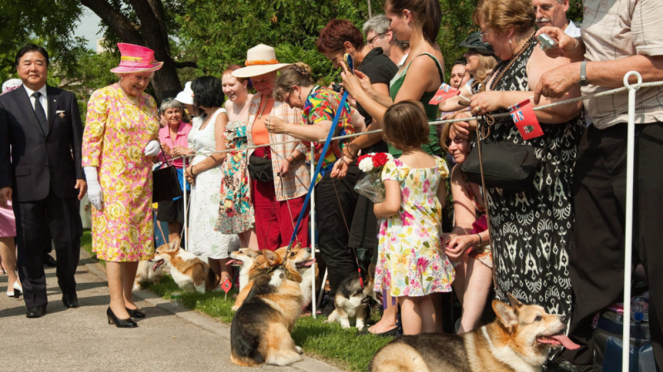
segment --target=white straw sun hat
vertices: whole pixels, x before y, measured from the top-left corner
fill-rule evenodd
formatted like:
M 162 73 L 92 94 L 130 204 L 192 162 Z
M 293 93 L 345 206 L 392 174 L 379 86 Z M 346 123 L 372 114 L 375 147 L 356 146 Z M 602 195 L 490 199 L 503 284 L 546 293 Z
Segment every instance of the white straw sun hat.
M 193 92 L 191 86 L 192 82 L 188 80 L 185 84 L 184 90 L 178 93 L 174 100 L 176 100 L 183 104 L 192 105 L 194 104 L 193 97 L 192 98 Z
M 239 78 L 248 78 L 263 75 L 280 69 L 291 64 L 279 63 L 276 57 L 275 50 L 273 47 L 264 44 L 260 44 L 248 50 L 247 55 L 247 60 L 244 62 L 246 67 L 235 70 L 232 72 L 232 76 Z

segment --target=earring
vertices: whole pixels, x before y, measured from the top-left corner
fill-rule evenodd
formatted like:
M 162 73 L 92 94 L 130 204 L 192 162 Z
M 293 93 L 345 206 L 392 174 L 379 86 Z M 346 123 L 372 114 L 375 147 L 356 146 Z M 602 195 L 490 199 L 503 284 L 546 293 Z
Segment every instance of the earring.
M 509 44 L 512 44 L 512 40 L 510 38 L 509 40 Z

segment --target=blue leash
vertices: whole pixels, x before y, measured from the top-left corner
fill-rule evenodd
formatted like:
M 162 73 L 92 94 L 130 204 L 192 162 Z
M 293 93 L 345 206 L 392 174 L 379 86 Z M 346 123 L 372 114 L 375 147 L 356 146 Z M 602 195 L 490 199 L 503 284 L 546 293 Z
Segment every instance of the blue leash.
M 289 243 L 287 249 L 289 251 L 296 237 L 296 235 L 307 208 L 311 195 L 316 183 L 317 177 L 321 170 L 323 162 L 321 158 L 317 165 L 307 194 L 302 208 Z M 345 104 L 348 94 L 346 90 L 341 99 L 330 129 L 322 151 L 321 156 L 326 154 L 332 138 L 333 136 Z

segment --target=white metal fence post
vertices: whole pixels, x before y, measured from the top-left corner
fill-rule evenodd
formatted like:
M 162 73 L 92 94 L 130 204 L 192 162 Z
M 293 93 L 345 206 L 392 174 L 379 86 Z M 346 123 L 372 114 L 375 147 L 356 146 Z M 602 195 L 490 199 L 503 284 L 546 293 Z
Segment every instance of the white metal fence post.
M 315 240 L 315 189 L 313 188 L 311 192 L 310 203 L 309 223 L 310 229 L 310 245 L 312 258 L 315 259 L 315 251 L 316 247 Z M 312 316 L 314 319 L 317 318 L 317 306 L 315 292 L 316 286 L 315 267 L 311 271 L 312 279 L 312 295 L 311 299 L 312 309 Z M 315 151 L 314 143 L 310 143 L 310 167 L 311 177 L 313 177 L 315 170 L 315 159 L 314 157 Z M 315 180 L 311 178 L 311 182 L 315 182 Z M 316 265 L 318 263 L 313 263 Z
M 635 128 L 635 104 L 636 92 L 639 88 L 642 81 L 642 77 L 638 72 L 630 71 L 624 77 L 624 84 L 628 90 L 629 94 L 628 98 L 627 155 L 626 219 L 625 228 L 625 252 L 624 275 L 624 295 L 623 299 L 624 305 L 623 325 L 622 362 L 622 372 L 629 372 L 630 352 L 631 287 L 632 265 L 633 208 L 634 176 L 634 150 Z M 631 85 L 628 81 L 631 76 L 637 77 L 637 85 Z
M 187 157 L 183 157 L 183 173 L 182 171 L 183 177 L 183 202 L 184 220 L 184 224 L 183 228 L 184 232 L 184 248 L 187 252 L 188 250 L 188 209 L 187 198 L 186 187 L 187 183 L 185 175 L 185 171 L 187 166 Z

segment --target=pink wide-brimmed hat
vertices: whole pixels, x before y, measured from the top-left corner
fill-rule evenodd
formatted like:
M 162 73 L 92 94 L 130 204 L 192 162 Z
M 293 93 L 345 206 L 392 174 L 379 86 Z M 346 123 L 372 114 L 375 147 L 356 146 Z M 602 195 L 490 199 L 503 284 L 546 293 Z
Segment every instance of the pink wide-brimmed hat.
M 146 47 L 132 44 L 122 43 L 117 43 L 118 47 L 121 53 L 121 60 L 119 66 L 110 70 L 112 73 L 133 73 L 159 70 L 162 66 L 163 62 L 154 61 L 154 51 Z

